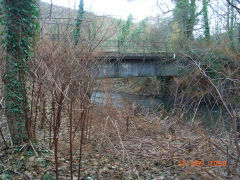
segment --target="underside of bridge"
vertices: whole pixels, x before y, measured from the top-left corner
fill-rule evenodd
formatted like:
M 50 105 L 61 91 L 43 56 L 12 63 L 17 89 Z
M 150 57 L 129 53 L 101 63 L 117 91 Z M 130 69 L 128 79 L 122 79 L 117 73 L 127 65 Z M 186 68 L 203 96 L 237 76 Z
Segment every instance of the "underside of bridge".
M 99 66 L 98 65 L 97 71 L 95 68 L 95 72 L 98 72 L 98 78 L 118 78 L 139 77 L 162 76 L 179 76 L 182 71 L 184 67 L 182 63 L 178 60 L 174 58 L 170 55 L 163 54 L 159 55 L 149 54 L 132 54 L 130 55 L 125 55 L 124 57 L 114 56 L 109 56 L 107 60 L 103 65 Z

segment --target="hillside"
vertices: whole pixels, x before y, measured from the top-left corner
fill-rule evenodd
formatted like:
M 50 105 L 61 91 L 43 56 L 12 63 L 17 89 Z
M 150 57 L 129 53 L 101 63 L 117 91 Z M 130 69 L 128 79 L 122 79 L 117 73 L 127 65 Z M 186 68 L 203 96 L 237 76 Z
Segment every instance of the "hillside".
M 47 19 L 45 18 L 50 18 L 50 17 L 54 19 L 55 18 L 75 18 L 77 14 L 77 10 L 72 9 L 70 8 L 54 5 L 53 4 L 51 8 L 51 4 L 40 1 L 39 4 L 41 17 Z M 86 12 L 85 14 L 87 17 L 92 16 L 90 17 L 96 16 L 94 17 L 98 16 L 90 12 Z M 51 17 L 50 15 L 51 13 Z
M 76 10 L 69 8 L 53 5 L 51 6 L 50 4 L 40 1 L 39 6 L 40 6 L 41 24 L 41 32 L 42 36 L 46 36 L 46 35 L 53 39 L 56 39 L 64 37 L 70 35 L 68 34 L 72 32 L 74 26 L 74 22 L 77 15 L 77 10 Z M 89 40 L 101 38 L 103 36 L 111 36 L 116 33 L 117 29 L 116 22 L 117 19 L 111 17 L 105 16 L 98 16 L 93 13 L 89 12 L 85 12 L 85 18 L 82 25 L 83 29 L 83 36 Z

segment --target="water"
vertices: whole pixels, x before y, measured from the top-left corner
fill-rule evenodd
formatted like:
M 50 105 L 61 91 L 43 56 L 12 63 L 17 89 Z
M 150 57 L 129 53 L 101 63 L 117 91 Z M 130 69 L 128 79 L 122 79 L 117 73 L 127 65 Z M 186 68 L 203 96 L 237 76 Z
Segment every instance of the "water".
M 165 107 L 165 110 L 170 111 L 174 108 L 173 102 L 168 99 L 170 98 L 163 98 L 155 97 L 130 94 L 118 92 L 114 92 L 106 93 L 98 91 L 93 92 L 93 93 L 91 97 L 91 101 L 97 104 L 101 104 L 105 105 L 107 101 L 111 101 L 114 105 L 120 108 L 125 104 L 129 104 L 130 105 L 133 103 L 138 104 L 144 111 L 148 112 L 161 110 L 161 108 Z M 212 109 L 206 106 L 201 105 L 197 110 L 193 108 L 191 108 L 185 113 L 184 118 L 185 120 L 190 121 L 201 121 L 204 126 L 209 128 L 214 131 L 217 128 L 229 128 L 231 123 L 230 124 L 230 119 L 227 115 L 224 110 L 222 112 L 221 109 L 216 107 Z
M 150 97 L 132 94 L 123 93 L 119 92 L 112 92 L 107 94 L 103 92 L 96 91 L 92 93 L 91 100 L 91 101 L 97 104 L 106 104 L 107 100 L 111 99 L 112 103 L 118 107 L 122 107 L 122 103 L 124 102 L 127 104 L 132 105 L 130 104 L 134 103 L 138 104 L 140 107 L 144 107 L 146 109 L 150 109 L 148 110 L 155 109 L 156 111 L 156 107 L 159 108 L 165 104 L 166 103 L 162 98 Z

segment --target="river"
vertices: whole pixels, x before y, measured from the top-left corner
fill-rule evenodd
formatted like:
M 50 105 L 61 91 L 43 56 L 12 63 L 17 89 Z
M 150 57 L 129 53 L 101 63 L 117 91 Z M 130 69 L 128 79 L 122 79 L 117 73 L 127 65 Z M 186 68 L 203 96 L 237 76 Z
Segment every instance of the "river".
M 91 97 L 91 101 L 99 105 L 103 104 L 104 105 L 110 99 L 112 103 L 116 106 L 120 108 L 123 106 L 123 101 L 126 105 L 126 103 L 130 105 L 133 103 L 138 104 L 145 112 L 145 114 L 150 113 L 154 111 L 158 111 L 162 109 L 163 108 L 168 111 L 172 111 L 174 107 L 174 103 L 166 97 L 167 98 L 162 98 L 150 96 L 144 96 L 140 95 L 123 93 L 119 92 L 109 92 L 107 93 L 98 91 L 94 91 Z M 225 111 L 220 108 L 214 107 L 216 108 L 211 108 L 211 109 L 205 105 L 200 106 L 196 108 L 190 108 L 183 116 L 186 121 L 192 121 L 190 122 L 196 121 L 200 122 L 206 127 L 213 131 L 215 131 L 220 128 L 223 129 L 229 129 L 230 125 L 230 119 L 225 112 Z

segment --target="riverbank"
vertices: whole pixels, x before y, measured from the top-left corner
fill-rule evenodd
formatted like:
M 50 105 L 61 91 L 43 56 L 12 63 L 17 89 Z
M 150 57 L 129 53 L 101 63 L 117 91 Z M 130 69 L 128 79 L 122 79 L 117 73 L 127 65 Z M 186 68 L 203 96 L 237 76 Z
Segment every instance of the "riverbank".
M 163 111 L 156 113 L 147 114 L 143 116 L 134 115 L 129 107 L 125 106 L 125 110 L 114 107 L 110 102 L 102 106 L 95 106 L 89 115 L 89 119 L 91 119 L 91 135 L 84 140 L 81 170 L 81 179 L 153 179 L 157 180 L 186 179 L 218 179 L 235 178 L 239 168 L 235 163 L 236 150 L 231 143 L 232 139 L 227 133 L 216 136 L 211 136 L 204 127 L 198 124 L 191 125 L 182 121 L 181 115 L 175 116 Z M 0 178 L 5 179 L 54 179 L 55 172 L 54 163 L 54 154 L 51 148 L 48 147 L 48 135 L 42 131 L 38 140 L 43 144 L 34 143 L 32 146 L 26 145 L 1 151 L 0 156 Z M 59 151 L 58 155 L 59 159 L 59 179 L 70 179 L 69 170 L 69 146 L 67 120 L 62 121 L 62 129 L 58 147 Z M 77 180 L 79 148 L 77 145 L 79 140 L 78 135 L 76 135 L 73 144 L 73 177 Z M 231 154 L 227 153 L 231 150 Z
M 101 103 L 104 101 L 106 94 L 114 103 L 120 107 L 123 100 L 127 104 L 137 104 L 141 107 L 146 110 L 145 113 L 149 111 L 161 111 L 162 108 L 167 111 L 175 114 L 179 110 L 183 112 L 183 116 L 186 121 L 195 121 L 196 118 L 201 124 L 207 128 L 213 133 L 217 132 L 219 128 L 220 129 L 229 130 L 231 126 L 231 120 L 229 116 L 222 105 L 208 99 L 193 99 L 197 97 L 192 97 L 186 93 L 188 98 L 184 100 L 181 96 L 181 93 L 176 94 L 180 97 L 175 97 L 170 95 L 171 93 L 166 91 L 166 90 L 162 93 L 145 93 L 151 90 L 149 86 L 147 90 L 142 90 L 137 88 L 140 78 L 136 78 L 132 79 L 104 79 L 98 81 L 99 87 L 95 88 L 93 93 L 92 100 Z M 176 83 L 173 79 L 169 86 L 173 88 Z M 197 88 L 196 92 L 201 91 Z
M 97 80 L 97 86 L 95 87 L 95 91 L 109 91 L 122 93 L 126 93 L 136 95 L 149 96 L 156 97 L 160 97 L 164 95 L 164 94 L 159 91 L 161 91 L 161 87 L 159 83 L 155 79 L 150 77 L 149 78 L 145 78 L 141 77 L 139 78 L 113 78 Z

